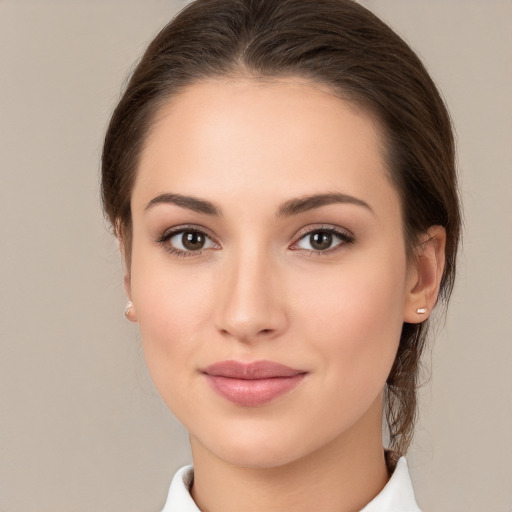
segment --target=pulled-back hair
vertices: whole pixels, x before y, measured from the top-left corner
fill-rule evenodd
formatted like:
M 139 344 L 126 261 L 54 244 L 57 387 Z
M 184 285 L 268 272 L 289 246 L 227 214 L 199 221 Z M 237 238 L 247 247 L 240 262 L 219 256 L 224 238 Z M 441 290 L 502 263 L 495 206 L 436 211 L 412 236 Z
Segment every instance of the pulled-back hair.
M 233 76 L 266 77 L 301 77 L 329 87 L 339 97 L 355 104 L 378 122 L 384 142 L 384 156 L 391 181 L 399 193 L 404 223 L 404 235 L 408 256 L 412 257 L 419 235 L 424 234 L 430 226 L 439 225 L 446 228 L 446 261 L 439 294 L 446 301 L 452 292 L 460 227 L 460 215 L 456 179 L 454 142 L 449 114 L 435 85 L 417 56 L 402 39 L 372 13 L 352 0 L 197 0 L 189 5 L 155 37 L 140 60 L 112 117 L 106 134 L 102 159 L 102 197 L 104 209 L 118 237 L 123 241 L 126 264 L 130 266 L 132 230 L 130 200 L 142 147 L 160 107 L 187 86 L 209 78 Z M 417 324 L 404 323 L 397 355 L 387 381 L 385 396 L 385 414 L 389 430 L 390 448 L 399 454 L 405 453 L 411 441 L 416 414 L 416 395 L 420 357 L 424 348 L 428 325 L 427 321 Z

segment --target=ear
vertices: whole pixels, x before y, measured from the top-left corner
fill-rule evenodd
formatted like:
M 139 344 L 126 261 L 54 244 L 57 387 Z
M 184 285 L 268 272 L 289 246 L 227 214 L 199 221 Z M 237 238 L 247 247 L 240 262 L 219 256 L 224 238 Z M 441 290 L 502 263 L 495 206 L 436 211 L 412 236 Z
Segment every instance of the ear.
M 411 323 L 419 323 L 428 318 L 437 301 L 440 285 L 445 263 L 446 230 L 441 226 L 431 226 L 420 239 L 415 251 L 415 256 L 409 265 L 403 315 L 404 322 Z
M 132 301 L 131 286 L 131 277 L 130 264 L 126 256 L 125 251 L 125 245 L 122 239 L 119 238 L 118 241 L 124 269 L 124 275 L 123 279 L 125 292 L 128 300 L 125 310 L 124 314 L 127 319 L 132 322 L 137 322 L 137 318 L 136 314 L 135 307 Z

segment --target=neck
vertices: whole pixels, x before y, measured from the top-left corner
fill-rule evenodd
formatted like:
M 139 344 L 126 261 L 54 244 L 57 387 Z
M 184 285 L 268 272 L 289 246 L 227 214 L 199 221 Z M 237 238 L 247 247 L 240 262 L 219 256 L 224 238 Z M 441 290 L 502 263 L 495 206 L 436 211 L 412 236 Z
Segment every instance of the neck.
M 194 462 L 194 480 L 192 496 L 201 510 L 212 512 L 237 512 L 241 510 L 252 512 L 292 510 L 299 512 L 318 510 L 325 512 L 353 512 L 361 509 L 381 491 L 389 479 L 382 443 L 381 424 L 381 414 L 369 411 L 376 417 L 366 418 L 363 425 L 356 425 L 349 431 L 312 453 L 298 460 L 275 467 L 239 467 L 223 460 L 204 448 L 196 439 L 190 438 Z

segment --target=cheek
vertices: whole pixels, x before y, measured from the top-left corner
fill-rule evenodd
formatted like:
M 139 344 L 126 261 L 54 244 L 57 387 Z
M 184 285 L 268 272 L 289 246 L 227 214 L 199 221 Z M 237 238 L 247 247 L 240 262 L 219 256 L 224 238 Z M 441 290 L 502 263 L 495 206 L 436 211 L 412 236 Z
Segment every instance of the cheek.
M 171 347 L 182 339 L 192 342 L 204 323 L 208 308 L 209 285 L 203 280 L 191 279 L 190 275 L 174 272 L 167 274 L 148 273 L 140 274 L 140 283 L 134 285 L 132 295 L 134 302 L 137 306 L 137 313 L 141 329 L 147 332 L 148 336 L 146 341 L 151 344 L 158 344 L 163 343 Z
M 366 389 L 377 390 L 384 385 L 397 351 L 403 320 L 403 307 L 406 269 L 405 256 L 398 254 L 396 258 L 387 261 L 377 258 L 364 264 L 351 265 L 303 279 L 301 290 L 296 291 L 298 316 L 301 330 L 320 353 L 329 358 L 325 363 L 329 369 L 326 374 L 333 384 L 337 382 L 357 396 Z
M 136 308 L 143 349 L 148 369 L 159 392 L 170 407 L 174 408 L 175 402 L 181 396 L 185 396 L 193 374 L 188 370 L 198 367 L 197 354 L 202 341 L 208 337 L 206 331 L 211 328 L 211 298 L 212 283 L 207 280 L 208 273 L 203 273 L 201 279 L 191 278 L 190 268 L 180 269 L 175 266 L 171 269 L 168 264 L 140 258 L 136 254 L 132 264 L 132 298 Z
M 205 291 L 210 288 L 207 269 L 197 271 L 193 261 L 176 262 L 164 249 L 156 246 L 142 227 L 134 223 L 134 232 L 131 268 L 131 296 L 136 308 L 140 329 L 148 335 L 142 338 L 144 344 L 157 345 L 167 340 L 165 344 L 170 349 L 188 334 L 190 339 L 197 327 L 197 322 L 190 319 L 199 320 L 202 316 L 201 311 L 204 305 Z

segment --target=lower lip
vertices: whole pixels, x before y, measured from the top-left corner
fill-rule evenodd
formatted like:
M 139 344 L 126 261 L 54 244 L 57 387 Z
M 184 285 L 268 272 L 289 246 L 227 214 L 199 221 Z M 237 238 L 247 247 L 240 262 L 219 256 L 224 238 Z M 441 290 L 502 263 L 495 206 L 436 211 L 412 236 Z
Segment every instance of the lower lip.
M 299 384 L 307 374 L 303 373 L 287 377 L 278 377 L 248 380 L 209 375 L 205 374 L 208 382 L 213 389 L 219 394 L 228 400 L 237 405 L 248 407 L 254 407 L 263 405 L 289 392 L 299 385 Z

